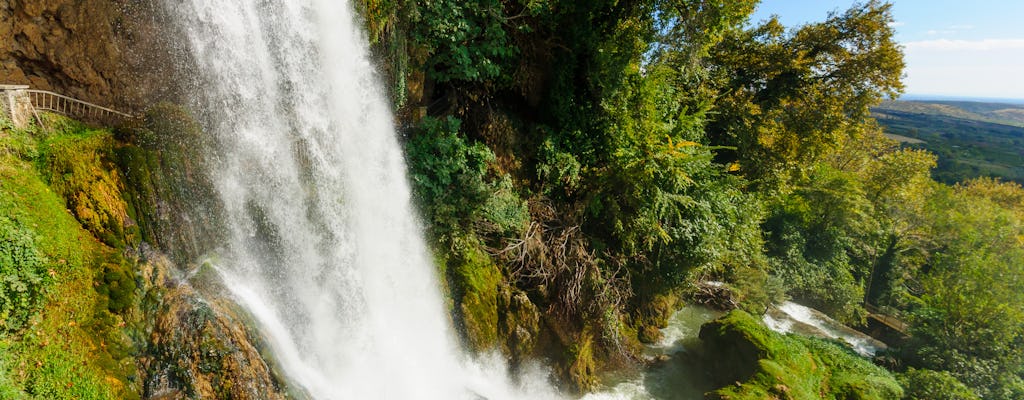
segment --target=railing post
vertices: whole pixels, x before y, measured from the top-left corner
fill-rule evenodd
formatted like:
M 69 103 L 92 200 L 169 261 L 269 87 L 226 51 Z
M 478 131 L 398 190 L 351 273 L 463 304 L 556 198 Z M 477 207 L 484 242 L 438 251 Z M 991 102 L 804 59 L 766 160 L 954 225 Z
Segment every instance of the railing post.
M 31 119 L 32 112 L 31 99 L 29 93 L 27 92 L 28 86 L 22 85 L 0 85 L 0 97 L 3 97 L 4 114 L 9 118 L 15 127 L 19 128 L 23 128 L 27 127 Z

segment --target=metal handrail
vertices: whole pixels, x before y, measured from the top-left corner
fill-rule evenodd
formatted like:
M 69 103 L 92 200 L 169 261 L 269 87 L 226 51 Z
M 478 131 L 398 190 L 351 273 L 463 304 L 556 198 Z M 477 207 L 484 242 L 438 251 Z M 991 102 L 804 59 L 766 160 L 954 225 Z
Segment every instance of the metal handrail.
M 34 108 L 73 117 L 98 118 L 102 119 L 112 117 L 129 119 L 134 117 L 132 115 L 108 108 L 52 92 L 43 90 L 28 89 L 24 91 L 29 94 L 31 102 Z

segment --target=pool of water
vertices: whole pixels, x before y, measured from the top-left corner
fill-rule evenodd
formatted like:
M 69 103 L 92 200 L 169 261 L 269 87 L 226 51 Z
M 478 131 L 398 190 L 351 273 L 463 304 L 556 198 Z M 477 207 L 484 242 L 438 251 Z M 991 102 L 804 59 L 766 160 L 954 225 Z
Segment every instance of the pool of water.
M 701 325 L 722 315 L 721 312 L 698 306 L 687 306 L 672 315 L 666 328 L 661 330 L 664 336 L 660 342 L 652 345 L 645 346 L 644 355 L 650 362 L 643 367 L 631 370 L 619 371 L 602 377 L 602 383 L 607 389 L 585 396 L 584 400 L 699 400 L 704 398 L 704 393 L 714 389 L 707 371 L 701 364 L 697 355 L 700 347 L 698 336 Z

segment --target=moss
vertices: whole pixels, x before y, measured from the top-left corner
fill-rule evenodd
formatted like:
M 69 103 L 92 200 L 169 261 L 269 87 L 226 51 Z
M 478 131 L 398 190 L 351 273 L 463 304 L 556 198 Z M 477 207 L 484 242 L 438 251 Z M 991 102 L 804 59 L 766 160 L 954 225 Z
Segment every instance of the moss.
M 183 108 L 163 102 L 147 110 L 144 118 L 133 125 L 120 128 L 113 134 L 118 141 L 111 156 L 124 180 L 123 192 L 128 214 L 134 223 L 132 228 L 142 240 L 168 252 L 177 263 L 188 264 L 208 250 L 213 241 L 202 239 L 214 236 L 219 230 L 219 223 L 214 217 L 219 206 L 213 193 L 213 185 L 206 174 L 205 159 L 202 152 L 209 144 L 194 120 Z
M 700 337 L 708 348 L 708 353 L 717 355 L 710 363 L 720 381 L 718 385 L 728 385 L 709 394 L 709 398 L 722 399 L 852 399 L 873 400 L 896 399 L 903 395 L 902 389 L 890 373 L 836 344 L 816 339 L 781 335 L 770 330 L 746 312 L 734 311 L 702 327 Z
M 124 248 L 126 240 L 133 241 L 137 239 L 125 237 L 124 227 L 129 221 L 127 207 L 122 197 L 123 184 L 114 164 L 111 160 L 114 143 L 112 134 L 107 131 L 89 129 L 69 123 L 66 130 L 52 132 L 49 138 L 41 144 L 41 154 L 37 163 L 44 177 L 54 191 L 64 199 L 67 207 L 85 228 L 109 245 Z
M 597 384 L 596 372 L 597 368 L 594 356 L 594 349 L 593 336 L 588 332 L 583 332 L 577 343 L 569 348 L 569 358 L 570 362 L 568 371 L 570 382 L 576 391 L 582 393 L 593 389 Z
M 95 284 L 98 292 L 106 296 L 108 309 L 112 312 L 119 313 L 134 305 L 135 292 L 137 288 L 131 268 L 123 263 L 105 263 L 103 267 L 102 271 Z
M 498 291 L 502 281 L 501 273 L 491 259 L 482 251 L 475 247 L 470 247 L 449 265 L 452 279 L 451 285 L 458 303 L 458 314 L 460 318 L 463 332 L 471 348 L 478 351 L 494 347 L 498 344 Z
M 82 226 L 65 204 L 64 196 L 48 186 L 37 168 L 27 160 L 11 154 L 0 154 L 0 214 L 35 233 L 34 245 L 48 261 L 47 276 L 53 279 L 52 289 L 47 292 L 39 315 L 30 319 L 26 327 L 15 337 L 0 339 L 0 347 L 4 348 L 3 363 L 9 367 L 0 371 L 7 373 L 0 381 L 0 388 L 6 386 L 38 398 L 57 399 L 77 399 L 138 398 L 137 390 L 127 378 L 135 373 L 134 364 L 123 359 L 128 352 L 118 345 L 120 317 L 110 315 L 106 308 L 106 300 L 92 286 L 102 267 L 102 263 L 121 259 L 119 252 L 104 245 Z M 10 136 L 36 134 L 23 131 L 5 130 L 0 136 Z M 42 141 L 59 139 L 63 132 L 51 133 L 49 137 L 41 136 Z
M 679 306 L 679 296 L 672 294 L 659 294 L 652 297 L 641 306 L 638 311 L 635 324 L 635 328 L 638 334 L 637 338 L 644 343 L 654 343 L 662 339 L 662 335 L 659 329 L 667 326 L 670 316 Z

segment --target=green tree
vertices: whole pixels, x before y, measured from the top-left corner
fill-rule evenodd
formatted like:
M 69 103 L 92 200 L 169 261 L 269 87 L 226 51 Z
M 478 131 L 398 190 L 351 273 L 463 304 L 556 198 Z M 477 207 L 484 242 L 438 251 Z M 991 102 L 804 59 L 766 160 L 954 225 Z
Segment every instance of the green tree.
M 979 400 L 981 399 L 961 382 L 947 372 L 942 372 L 923 369 L 911 369 L 898 376 L 899 383 L 905 388 L 903 400 Z
M 1024 260 L 1024 225 L 1018 214 L 983 196 L 978 196 L 969 185 L 957 188 L 939 187 L 929 199 L 926 210 L 931 245 L 925 262 L 914 277 L 921 283 L 922 292 L 912 310 L 913 340 L 908 348 L 907 360 L 913 365 L 936 370 L 946 370 L 986 398 L 1018 398 L 1024 394 L 1020 367 L 1024 362 L 1024 295 L 1020 290 L 1024 277 L 1020 269 L 1020 260 Z
M 870 123 L 868 108 L 887 96 L 894 96 L 902 90 L 900 79 L 903 67 L 902 54 L 893 39 L 891 5 L 873 0 L 854 6 L 843 14 L 833 14 L 824 22 L 805 25 L 789 32 L 774 18 L 752 29 L 730 32 L 721 43 L 711 50 L 715 83 L 721 96 L 716 102 L 718 113 L 708 130 L 712 143 L 738 147 L 734 159 L 738 161 L 747 175 L 758 182 L 779 184 L 804 175 L 819 160 L 829 155 L 843 139 L 857 134 L 864 125 Z

